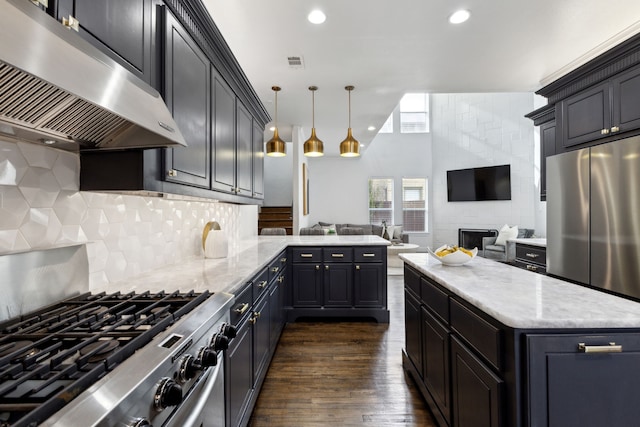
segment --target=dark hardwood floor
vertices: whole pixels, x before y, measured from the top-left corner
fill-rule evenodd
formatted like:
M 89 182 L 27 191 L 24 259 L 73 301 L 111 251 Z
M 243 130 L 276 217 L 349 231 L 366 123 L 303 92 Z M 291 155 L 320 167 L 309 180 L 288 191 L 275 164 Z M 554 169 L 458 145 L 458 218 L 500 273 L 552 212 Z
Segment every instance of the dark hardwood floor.
M 405 426 L 435 427 L 436 425 L 414 383 L 403 371 L 401 353 L 404 342 L 403 276 L 388 276 L 388 301 L 391 315 L 389 324 L 379 324 L 372 322 L 300 322 L 288 324 L 285 328 L 249 424 L 250 427 L 276 426 L 281 427 L 350 426 L 367 426 L 372 427 Z

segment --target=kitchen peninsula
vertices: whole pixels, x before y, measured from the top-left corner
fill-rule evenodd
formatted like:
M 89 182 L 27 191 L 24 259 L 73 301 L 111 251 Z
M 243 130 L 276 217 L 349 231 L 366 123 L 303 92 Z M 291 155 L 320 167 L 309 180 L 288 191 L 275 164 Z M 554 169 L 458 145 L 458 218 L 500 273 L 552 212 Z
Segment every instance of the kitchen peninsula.
M 634 425 L 640 413 L 633 397 L 640 386 L 640 303 L 482 258 L 476 258 L 464 267 L 448 267 L 424 254 L 400 254 L 405 263 L 405 303 L 406 339 L 402 365 L 413 377 L 441 426 L 571 426 Z
M 235 300 L 230 311 L 230 322 L 237 331 L 224 355 L 224 390 L 226 426 L 246 426 L 249 420 L 286 321 L 294 321 L 299 317 L 372 318 L 382 323 L 389 323 L 389 313 L 387 306 L 387 240 L 371 235 L 335 236 L 258 236 L 231 243 L 230 254 L 227 258 L 209 259 L 199 257 L 146 274 L 119 284 L 110 285 L 108 291 L 158 291 L 168 288 L 234 294 Z

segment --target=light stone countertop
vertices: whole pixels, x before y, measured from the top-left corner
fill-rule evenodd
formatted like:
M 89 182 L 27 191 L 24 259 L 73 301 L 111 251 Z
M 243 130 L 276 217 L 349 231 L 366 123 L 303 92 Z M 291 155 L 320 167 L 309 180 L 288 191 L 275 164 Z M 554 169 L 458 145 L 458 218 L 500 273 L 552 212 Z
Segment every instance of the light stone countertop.
M 477 257 L 465 265 L 456 267 L 445 266 L 425 253 L 405 253 L 398 256 L 403 260 L 457 295 L 506 325 L 515 328 L 640 328 L 640 303 L 629 300 L 494 261 Z
M 512 241 L 516 243 L 525 244 L 533 246 L 544 247 L 546 248 L 547 241 L 546 238 L 515 238 L 517 239 L 512 239 L 508 240 L 511 242 Z
M 140 292 L 149 290 L 153 292 L 163 291 L 172 292 L 178 290 L 182 292 L 193 290 L 197 292 L 205 291 L 235 293 L 250 279 L 269 263 L 272 259 L 289 246 L 389 246 L 389 241 L 377 236 L 369 235 L 333 236 L 257 236 L 237 242 L 230 242 L 229 257 L 214 259 L 206 259 L 202 256 L 196 257 L 128 279 L 96 289 L 90 289 L 91 292 L 117 292 Z

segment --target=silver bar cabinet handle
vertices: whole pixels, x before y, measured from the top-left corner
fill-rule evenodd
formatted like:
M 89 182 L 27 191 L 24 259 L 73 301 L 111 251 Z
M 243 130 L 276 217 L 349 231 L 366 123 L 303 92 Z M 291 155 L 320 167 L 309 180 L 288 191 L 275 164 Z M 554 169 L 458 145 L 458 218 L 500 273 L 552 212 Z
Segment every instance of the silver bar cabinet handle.
M 611 342 L 607 345 L 595 346 L 586 345 L 585 343 L 578 343 L 578 350 L 585 353 L 618 353 L 622 352 L 622 345 L 616 345 L 615 342 Z

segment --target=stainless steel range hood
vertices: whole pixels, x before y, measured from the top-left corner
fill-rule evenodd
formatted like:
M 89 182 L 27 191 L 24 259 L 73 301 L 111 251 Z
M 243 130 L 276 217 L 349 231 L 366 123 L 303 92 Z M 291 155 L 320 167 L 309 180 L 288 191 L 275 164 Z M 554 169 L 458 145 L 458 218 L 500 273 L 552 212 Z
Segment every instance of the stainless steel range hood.
M 187 146 L 184 139 L 160 95 L 152 88 L 94 47 L 26 0 L 0 0 L 0 134 L 34 142 L 54 143 L 57 147 L 69 150 L 143 148 L 171 146 Z

